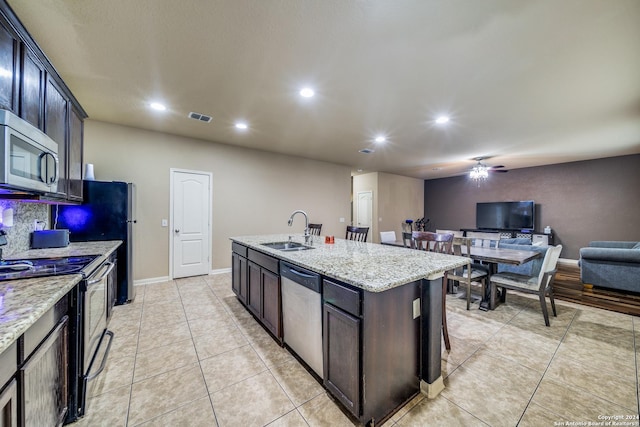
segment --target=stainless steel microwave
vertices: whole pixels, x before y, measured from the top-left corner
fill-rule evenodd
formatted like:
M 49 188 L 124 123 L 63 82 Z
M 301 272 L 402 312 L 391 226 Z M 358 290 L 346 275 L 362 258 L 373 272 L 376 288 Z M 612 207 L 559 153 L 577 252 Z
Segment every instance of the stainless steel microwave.
M 50 193 L 55 193 L 57 190 L 59 173 L 58 144 L 43 132 L 9 111 L 0 109 L 0 146 L 2 150 L 0 168 L 0 185 L 3 189 Z

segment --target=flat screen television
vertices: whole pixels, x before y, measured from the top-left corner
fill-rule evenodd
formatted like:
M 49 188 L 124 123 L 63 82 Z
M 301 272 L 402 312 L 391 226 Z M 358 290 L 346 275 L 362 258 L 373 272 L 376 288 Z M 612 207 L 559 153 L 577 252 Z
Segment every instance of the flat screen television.
M 534 229 L 535 207 L 534 201 L 521 201 L 517 202 L 499 202 L 477 203 L 476 208 L 476 229 L 510 230 Z

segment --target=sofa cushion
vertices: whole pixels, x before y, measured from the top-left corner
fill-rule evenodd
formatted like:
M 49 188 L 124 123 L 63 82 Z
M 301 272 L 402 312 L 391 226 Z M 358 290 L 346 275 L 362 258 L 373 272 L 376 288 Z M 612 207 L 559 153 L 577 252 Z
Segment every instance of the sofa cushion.
M 531 239 L 525 238 L 509 238 L 507 239 L 501 239 L 499 242 L 499 247 L 500 247 L 505 244 L 527 245 L 531 245 L 532 243 Z
M 631 249 L 640 249 L 640 242 L 639 242 Z
M 528 262 L 521 265 L 516 265 L 499 263 L 497 269 L 498 272 L 507 272 L 520 274 L 528 276 L 538 276 L 547 250 L 549 246 L 535 246 L 531 245 L 505 244 L 500 243 L 499 248 L 529 251 L 534 251 L 540 253 L 540 256 Z

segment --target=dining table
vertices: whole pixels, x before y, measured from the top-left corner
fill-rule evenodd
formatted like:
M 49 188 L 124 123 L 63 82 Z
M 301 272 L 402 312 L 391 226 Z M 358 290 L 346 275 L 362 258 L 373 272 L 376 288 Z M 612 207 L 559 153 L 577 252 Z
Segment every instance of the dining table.
M 489 269 L 487 280 L 488 285 L 483 299 L 480 303 L 480 310 L 496 309 L 497 301 L 490 299 L 490 276 L 497 272 L 497 268 L 498 264 L 522 265 L 541 256 L 541 253 L 534 251 L 517 250 L 497 247 L 475 246 L 471 246 L 470 251 L 470 257 L 475 260 L 487 265 Z M 505 293 L 501 293 L 500 298 L 501 302 L 504 302 Z

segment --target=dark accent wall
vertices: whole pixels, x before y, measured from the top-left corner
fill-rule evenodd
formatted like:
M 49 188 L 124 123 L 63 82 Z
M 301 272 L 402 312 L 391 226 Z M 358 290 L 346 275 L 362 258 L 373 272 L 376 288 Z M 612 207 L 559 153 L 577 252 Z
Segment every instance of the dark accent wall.
M 547 225 L 553 229 L 556 244 L 563 244 L 562 258 L 579 259 L 579 249 L 593 240 L 615 240 L 640 241 L 640 154 L 512 170 L 507 173 L 492 173 L 488 180 L 479 186 L 466 176 L 429 180 L 425 180 L 425 217 L 430 219 L 430 229 L 455 229 L 475 227 L 475 208 L 477 202 L 534 200 L 536 204 L 535 228 L 541 231 Z

